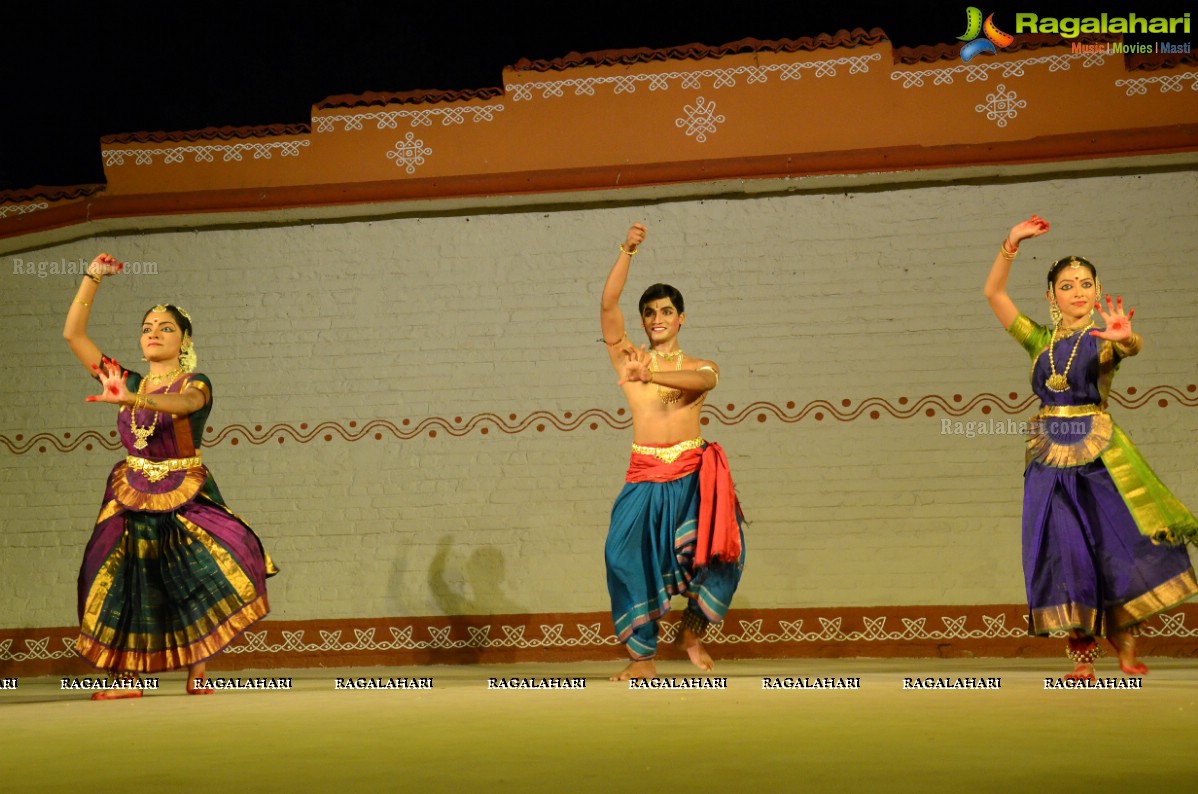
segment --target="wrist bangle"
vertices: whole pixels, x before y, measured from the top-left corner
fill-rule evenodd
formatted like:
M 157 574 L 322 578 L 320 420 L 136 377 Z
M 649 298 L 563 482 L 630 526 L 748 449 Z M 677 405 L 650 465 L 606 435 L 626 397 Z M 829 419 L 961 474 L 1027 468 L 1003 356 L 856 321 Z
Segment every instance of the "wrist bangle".
M 1000 248 L 1002 256 L 1008 260 L 1013 260 L 1016 256 L 1018 252 L 1018 246 L 1009 246 L 1009 238 L 1004 238 L 1001 244 Z
M 636 255 L 639 250 L 635 247 L 631 250 L 626 249 L 622 242 L 619 246 L 620 252 L 631 257 Z
M 88 278 L 92 280 L 98 285 L 101 283 L 101 277 L 97 276 L 90 272 L 85 273 L 85 275 Z
M 1139 334 L 1133 331 L 1127 339 L 1114 343 L 1114 347 L 1124 356 L 1136 355 L 1141 350 L 1143 342 Z

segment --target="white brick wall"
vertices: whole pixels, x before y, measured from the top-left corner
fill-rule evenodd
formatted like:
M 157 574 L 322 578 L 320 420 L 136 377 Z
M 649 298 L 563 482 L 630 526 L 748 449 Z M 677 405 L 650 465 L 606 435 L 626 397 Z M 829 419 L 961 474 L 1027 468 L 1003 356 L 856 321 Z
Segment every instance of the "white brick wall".
M 1115 390 L 1198 383 L 1198 285 L 1190 267 L 1198 241 L 1195 174 L 1149 172 L 1122 176 L 665 202 L 645 205 L 153 233 L 87 240 L 5 257 L 1 271 L 0 344 L 7 374 L 0 386 L 0 434 L 9 439 L 111 430 L 112 410 L 83 403 L 92 386 L 59 336 L 78 278 L 13 275 L 12 261 L 87 259 L 100 250 L 159 265 L 159 273 L 106 281 L 94 311 L 93 336 L 106 351 L 133 365 L 140 314 L 162 300 L 178 300 L 196 322 L 201 367 L 216 385 L 212 427 L 339 424 L 472 417 L 616 411 L 623 404 L 598 339 L 597 294 L 629 221 L 644 220 L 651 229 L 623 302 L 633 322 L 638 293 L 653 280 L 674 283 L 687 297 L 686 351 L 719 361 L 724 376 L 710 403 L 736 415 L 754 401 L 801 406 L 880 398 L 892 406 L 927 396 L 1028 395 L 1026 355 L 1001 330 L 981 297 L 982 283 L 1005 229 L 1034 211 L 1054 223 L 1049 237 L 1028 243 L 1016 263 L 1011 292 L 1023 309 L 1043 319 L 1043 275 L 1051 259 L 1072 252 L 1092 257 L 1105 284 L 1135 306 L 1147 349 L 1118 376 Z M 438 424 L 436 437 L 294 441 L 217 445 L 204 453 L 231 507 L 253 523 L 284 571 L 270 585 L 275 617 L 289 619 L 498 612 L 591 611 L 607 608 L 601 552 L 610 505 L 621 485 L 631 431 L 600 425 L 564 432 L 547 422 L 512 435 L 489 422 L 458 438 Z M 1022 453 L 1019 438 L 941 435 L 942 409 L 934 417 L 778 420 L 711 423 L 706 434 L 725 445 L 750 519 L 749 560 L 737 606 L 748 608 L 1020 602 L 1019 524 Z M 114 453 L 101 449 L 64 453 L 14 453 L 0 444 L 0 627 L 68 625 L 74 621 L 74 578 Z M 1192 465 L 1198 409 L 1154 403 L 1115 415 L 1181 499 L 1198 508 L 1198 473 Z M 975 408 L 962 421 L 988 418 Z

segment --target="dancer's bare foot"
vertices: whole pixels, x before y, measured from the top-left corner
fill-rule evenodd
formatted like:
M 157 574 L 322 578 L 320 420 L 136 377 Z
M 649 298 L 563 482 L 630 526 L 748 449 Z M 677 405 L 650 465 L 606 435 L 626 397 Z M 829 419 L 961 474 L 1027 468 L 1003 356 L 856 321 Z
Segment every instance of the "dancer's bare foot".
M 1108 634 L 1108 641 L 1116 652 L 1121 670 L 1125 675 L 1142 676 L 1148 672 L 1148 667 L 1137 659 L 1135 637 L 1128 631 L 1122 630 Z
M 676 645 L 686 651 L 691 662 L 702 671 L 709 672 L 714 671 L 714 662 L 703 646 L 697 633 L 687 627 L 680 627 L 677 634 Z
M 1064 680 L 1085 681 L 1091 681 L 1095 679 L 1093 661 L 1100 655 L 1101 650 L 1094 636 L 1085 633 L 1078 629 L 1070 630 L 1070 635 L 1067 641 L 1067 649 L 1066 654 L 1075 664 L 1074 670 L 1065 676 Z
M 90 699 L 94 701 L 100 701 L 120 699 L 141 698 L 144 692 L 137 686 L 140 679 L 136 673 L 113 673 L 113 684 L 112 688 L 97 691 L 92 694 Z
M 1093 664 L 1087 663 L 1078 663 L 1072 672 L 1064 676 L 1064 680 L 1085 681 L 1091 681 L 1095 680 L 1094 668 Z
M 204 663 L 189 666 L 186 684 L 186 690 L 189 695 L 209 695 L 214 694 L 214 690 L 209 687 L 204 687 L 200 686 L 206 678 L 205 672 L 206 668 Z
M 118 690 L 101 690 L 91 693 L 91 698 L 94 701 L 123 701 L 123 699 L 131 697 L 141 697 L 141 690 L 127 689 L 120 689 Z
M 651 659 L 647 660 L 634 660 L 625 668 L 619 673 L 610 677 L 609 681 L 624 681 L 636 679 L 651 679 L 656 678 L 657 674 L 654 660 Z

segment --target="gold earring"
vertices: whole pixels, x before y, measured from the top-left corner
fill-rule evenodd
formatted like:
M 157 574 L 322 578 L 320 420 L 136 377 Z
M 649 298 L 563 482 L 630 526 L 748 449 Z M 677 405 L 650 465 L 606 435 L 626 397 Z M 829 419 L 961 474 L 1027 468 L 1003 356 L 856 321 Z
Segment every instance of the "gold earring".
M 179 359 L 181 365 L 186 372 L 194 372 L 197 365 L 197 357 L 194 343 L 189 340 L 182 346 Z
M 1061 324 L 1063 315 L 1058 305 L 1055 300 L 1050 301 L 1050 317 L 1054 326 L 1058 326 Z

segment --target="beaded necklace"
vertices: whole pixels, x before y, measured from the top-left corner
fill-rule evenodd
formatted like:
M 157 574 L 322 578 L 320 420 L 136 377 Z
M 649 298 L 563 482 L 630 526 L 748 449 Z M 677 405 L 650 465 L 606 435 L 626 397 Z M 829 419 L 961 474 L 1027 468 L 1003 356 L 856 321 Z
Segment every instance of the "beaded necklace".
M 1067 376 L 1078 350 L 1082 339 L 1090 329 L 1094 327 L 1094 323 L 1090 322 L 1086 327 L 1078 329 L 1066 329 L 1058 325 L 1054 330 L 1048 351 L 1048 355 L 1050 366 L 1050 375 L 1046 380 L 1046 385 L 1050 390 L 1060 393 L 1067 391 L 1069 387 Z M 1053 349 L 1057 341 L 1066 339 L 1076 331 L 1080 331 L 1064 369 L 1061 373 L 1057 373 L 1056 369 Z

